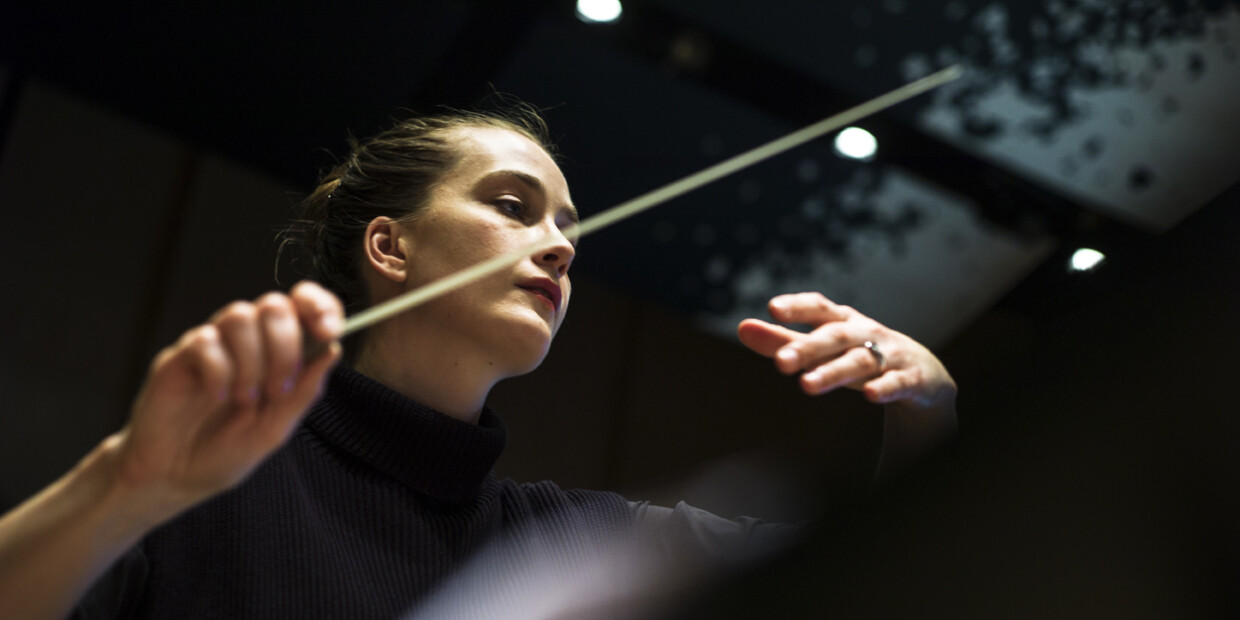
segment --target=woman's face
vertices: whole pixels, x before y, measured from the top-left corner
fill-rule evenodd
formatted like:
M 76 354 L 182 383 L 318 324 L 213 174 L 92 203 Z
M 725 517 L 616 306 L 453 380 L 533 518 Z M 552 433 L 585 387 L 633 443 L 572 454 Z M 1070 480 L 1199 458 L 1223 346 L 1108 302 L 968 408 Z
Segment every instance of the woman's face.
M 534 142 L 515 132 L 496 128 L 472 127 L 453 130 L 451 139 L 462 155 L 460 162 L 434 189 L 428 206 L 410 226 L 403 238 L 409 249 L 409 288 L 416 288 L 490 258 L 525 247 L 551 235 L 553 242 L 511 267 L 428 304 L 434 326 L 477 346 L 516 375 L 533 369 L 543 359 L 566 314 L 571 292 L 568 271 L 575 254 L 574 246 L 560 231 L 578 220 L 564 176 L 549 155 Z

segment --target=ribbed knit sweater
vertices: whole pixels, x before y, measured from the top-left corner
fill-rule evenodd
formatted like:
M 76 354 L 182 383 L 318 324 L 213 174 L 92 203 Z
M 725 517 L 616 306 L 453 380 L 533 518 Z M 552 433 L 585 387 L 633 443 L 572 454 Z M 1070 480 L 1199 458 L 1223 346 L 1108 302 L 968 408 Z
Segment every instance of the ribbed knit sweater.
M 531 523 L 541 552 L 548 541 L 569 553 L 598 539 L 624 532 L 644 509 L 609 492 L 563 491 L 550 482 L 523 484 L 497 479 L 490 473 L 505 444 L 506 432 L 501 420 L 488 408 L 475 426 L 433 411 L 348 368 L 335 370 L 324 398 L 310 410 L 302 427 L 243 484 L 191 510 L 150 534 L 92 589 L 77 610 L 79 617 L 196 618 L 397 618 L 411 610 L 472 555 L 501 535 L 519 541 Z M 511 569 L 511 562 L 496 562 L 495 570 Z

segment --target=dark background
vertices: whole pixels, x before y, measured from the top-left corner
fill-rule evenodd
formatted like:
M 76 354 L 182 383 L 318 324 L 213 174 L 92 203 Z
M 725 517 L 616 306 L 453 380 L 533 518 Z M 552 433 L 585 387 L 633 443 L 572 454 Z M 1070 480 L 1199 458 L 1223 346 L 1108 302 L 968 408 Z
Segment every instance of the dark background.
M 868 121 L 881 144 L 878 158 L 865 165 L 836 159 L 825 142 L 747 172 L 586 241 L 575 269 L 574 310 L 543 369 L 499 386 L 491 399 L 512 430 L 500 474 L 624 492 L 666 504 L 682 497 L 717 512 L 793 520 L 825 513 L 849 535 L 824 537 L 818 557 L 841 558 L 813 588 L 839 610 L 903 616 L 956 612 L 990 616 L 1190 616 L 1234 613 L 1237 498 L 1236 351 L 1240 349 L 1240 203 L 1235 105 L 1192 106 L 1240 82 L 1234 46 L 1240 39 L 1236 3 L 1114 3 L 1105 11 L 1065 2 L 1083 22 L 1071 36 L 1040 36 L 1039 20 L 1064 23 L 1052 3 L 767 3 L 630 2 L 616 25 L 584 24 L 566 2 L 443 1 L 363 5 L 60 3 L 0 8 L 0 192 L 5 334 L 0 389 L 0 505 L 13 505 L 54 478 L 120 423 L 153 353 L 225 302 L 271 289 L 275 234 L 350 133 L 366 136 L 411 110 L 482 103 L 499 90 L 546 108 L 577 203 L 587 215 L 905 82 L 920 50 L 933 69 L 959 60 L 974 77 L 947 101 L 926 97 Z M 743 307 L 733 286 L 745 266 L 782 251 L 795 273 L 816 252 L 854 263 L 865 238 L 887 244 L 874 260 L 897 271 L 931 259 L 892 250 L 939 219 L 914 198 L 910 218 L 887 220 L 832 203 L 829 231 L 786 225 L 811 194 L 830 193 L 859 169 L 910 173 L 963 207 L 978 230 L 1033 250 L 975 282 L 967 269 L 924 284 L 929 296 L 913 298 L 901 287 L 823 282 L 821 289 L 860 307 L 931 308 L 937 290 L 980 291 L 967 307 L 942 303 L 923 337 L 938 351 L 960 384 L 961 440 L 913 471 L 878 488 L 870 485 L 881 426 L 880 414 L 851 393 L 804 399 L 790 381 L 710 327 Z M 1078 102 L 1098 93 L 1118 96 L 1137 119 L 1110 136 L 1098 110 Z M 1014 85 L 1016 102 L 1046 110 L 1039 125 L 981 105 L 1001 84 Z M 1070 275 L 1063 264 L 1086 241 L 1108 252 L 1095 272 Z M 704 241 L 701 222 L 756 233 L 762 241 Z M 1004 8 L 1006 40 L 987 39 L 995 5 Z M 1029 163 L 1056 152 L 1058 177 Z M 787 181 L 815 161 L 812 188 Z M 701 278 L 717 255 L 730 258 L 714 280 Z M 1137 164 L 1120 146 L 1127 139 L 1145 145 Z M 945 131 L 926 119 L 936 113 L 957 123 Z M 1103 50 L 1103 61 L 1082 61 L 1091 44 Z M 1141 122 L 1146 100 L 1162 117 Z M 980 242 L 954 237 L 943 243 L 979 248 Z M 1163 93 L 1159 75 L 1184 87 Z

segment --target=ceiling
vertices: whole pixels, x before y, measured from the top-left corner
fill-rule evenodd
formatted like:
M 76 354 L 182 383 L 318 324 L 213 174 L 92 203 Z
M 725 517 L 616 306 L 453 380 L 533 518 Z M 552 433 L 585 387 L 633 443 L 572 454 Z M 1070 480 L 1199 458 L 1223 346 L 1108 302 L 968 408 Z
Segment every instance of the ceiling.
M 12 3 L 0 10 L 0 58 L 15 82 L 31 79 L 52 83 L 272 176 L 295 188 L 310 189 L 316 172 L 344 149 L 346 134 L 368 135 L 409 111 L 432 111 L 437 105 L 474 106 L 504 92 L 545 108 L 578 206 L 586 216 L 953 63 L 965 69 L 964 79 L 860 123 L 878 137 L 879 155 L 868 163 L 842 160 L 823 139 L 729 177 L 586 241 L 576 271 L 693 315 L 705 328 L 729 333 L 738 317 L 759 313 L 770 294 L 792 290 L 821 290 L 935 346 L 942 346 L 994 304 L 1023 300 L 1026 312 L 1049 311 L 1074 287 L 1061 263 L 1078 244 L 1094 244 L 1116 262 L 1136 254 L 1240 178 L 1240 59 L 1240 3 L 1070 0 L 909 2 L 905 0 L 714 2 L 701 0 L 629 1 L 617 24 L 586 24 L 575 18 L 571 2 L 441 1 L 366 4 L 237 2 L 92 4 Z

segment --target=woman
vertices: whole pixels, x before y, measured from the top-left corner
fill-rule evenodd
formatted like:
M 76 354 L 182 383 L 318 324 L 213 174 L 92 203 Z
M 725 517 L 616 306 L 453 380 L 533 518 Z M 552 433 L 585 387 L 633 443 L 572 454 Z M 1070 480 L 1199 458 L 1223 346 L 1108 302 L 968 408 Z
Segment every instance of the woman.
M 227 306 L 156 357 L 125 428 L 105 440 L 67 475 L 0 520 L 0 598 L 18 618 L 62 618 L 74 607 L 81 616 L 274 617 L 292 616 L 393 617 L 406 611 L 492 537 L 537 521 L 543 539 L 570 548 L 581 538 L 625 533 L 649 511 L 610 492 L 563 491 L 549 482 L 521 485 L 489 475 L 505 439 L 502 423 L 484 404 L 492 385 L 539 366 L 569 307 L 575 242 L 561 232 L 577 218 L 564 177 L 553 159 L 540 118 L 524 112 L 499 115 L 461 113 L 406 121 L 355 148 L 308 199 L 295 231 L 313 256 L 315 277 L 333 292 L 312 283 Z M 887 406 L 884 463 L 953 432 L 955 385 L 936 358 L 916 342 L 818 294 L 776 296 L 769 306 L 776 321 L 815 324 L 809 335 L 752 318 L 739 325 L 740 340 L 815 395 L 846 385 Z M 554 241 L 510 268 L 376 326 L 343 349 L 338 341 L 344 312 L 384 301 L 499 253 L 521 248 L 549 235 Z M 303 340 L 330 343 L 325 353 L 303 362 Z M 348 363 L 329 372 L 346 349 Z

